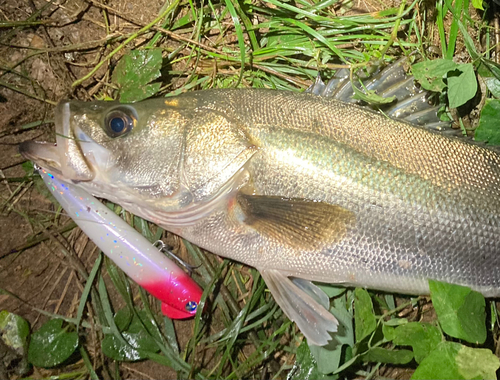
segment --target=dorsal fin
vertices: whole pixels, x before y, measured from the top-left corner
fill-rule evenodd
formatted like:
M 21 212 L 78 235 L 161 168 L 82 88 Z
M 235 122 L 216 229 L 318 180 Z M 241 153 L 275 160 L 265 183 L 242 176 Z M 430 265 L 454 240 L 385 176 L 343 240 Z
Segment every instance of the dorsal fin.
M 359 74 L 354 74 L 352 85 L 350 81 L 349 69 L 339 69 L 326 85 L 318 75 L 314 84 L 305 91 L 315 95 L 329 97 L 342 101 L 368 106 L 365 102 L 355 99 L 352 86 L 362 89 L 359 80 L 360 78 L 367 90 L 374 91 L 380 96 L 387 98 L 392 96 L 396 96 L 396 102 L 377 108 L 390 117 L 402 119 L 414 124 L 426 127 L 429 125 L 432 130 L 450 129 L 450 123 L 441 121 L 438 115 L 439 108 L 431 100 L 433 94 L 423 90 L 416 85 L 413 77 L 406 74 L 403 65 L 407 58 L 403 58 L 368 78 L 361 78 Z

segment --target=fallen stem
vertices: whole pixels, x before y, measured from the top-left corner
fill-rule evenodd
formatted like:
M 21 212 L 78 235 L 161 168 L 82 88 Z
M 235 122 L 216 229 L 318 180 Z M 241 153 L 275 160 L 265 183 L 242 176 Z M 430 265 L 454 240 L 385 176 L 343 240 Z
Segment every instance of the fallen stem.
M 0 81 L 0 86 L 6 87 L 7 88 L 11 90 L 32 98 L 55 106 L 58 103 L 53 101 L 46 99 L 34 94 L 28 92 L 15 86 L 9 84 L 9 83 L 2 81 Z
M 399 29 L 400 23 L 403 16 L 406 3 L 406 0 L 402 0 L 397 17 L 392 31 L 389 39 L 383 49 L 381 53 L 381 55 L 382 59 L 383 59 L 387 51 L 397 38 L 397 34 Z
M 110 53 L 100 62 L 85 76 L 73 82 L 72 87 L 76 87 L 82 83 L 86 80 L 92 77 L 104 64 L 104 63 L 110 59 L 128 44 L 140 35 L 146 32 L 159 22 L 171 12 L 178 4 L 180 0 L 176 0 L 159 16 L 150 23 L 145 26 L 138 31 L 134 33 Z

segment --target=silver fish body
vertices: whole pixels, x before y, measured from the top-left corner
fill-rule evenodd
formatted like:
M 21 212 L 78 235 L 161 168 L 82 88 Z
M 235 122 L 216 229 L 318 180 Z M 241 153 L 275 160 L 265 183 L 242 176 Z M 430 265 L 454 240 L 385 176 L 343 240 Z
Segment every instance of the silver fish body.
M 253 266 L 260 270 L 277 301 L 313 343 L 325 345 L 327 332 L 336 329 L 334 317 L 321 310 L 321 300 L 288 279 L 294 277 L 308 280 L 359 286 L 411 294 L 428 293 L 427 279 L 432 279 L 469 286 L 488 296 L 500 296 L 500 154 L 461 138 L 451 137 L 352 104 L 307 93 L 246 89 L 193 91 L 174 98 L 148 100 L 135 104 L 64 102 L 58 106 L 57 147 L 31 142 L 20 147 L 23 154 L 62 177 L 72 179 L 97 196 L 106 198 L 212 252 Z M 121 115 L 130 128 L 118 136 L 109 115 Z
M 345 283 L 407 293 L 426 293 L 428 278 L 471 286 L 488 296 L 500 296 L 499 217 L 500 162 L 498 153 L 458 138 L 452 138 L 385 117 L 355 106 L 305 95 L 274 92 L 224 90 L 190 95 L 205 107 L 235 119 L 237 124 L 248 126 L 244 131 L 252 155 L 242 167 L 243 186 L 249 186 L 252 194 L 269 197 L 272 208 L 297 198 L 336 206 L 346 212 L 339 212 L 338 220 L 329 222 L 336 225 L 328 244 L 315 243 L 305 230 L 303 239 L 311 244 L 287 240 L 286 236 L 262 233 L 259 229 L 246 228 L 237 235 L 227 207 L 178 232 L 190 240 L 212 251 L 259 268 L 275 268 L 289 275 L 320 281 Z M 249 247 L 256 248 L 256 254 L 249 255 Z M 243 226 L 246 216 L 241 216 Z

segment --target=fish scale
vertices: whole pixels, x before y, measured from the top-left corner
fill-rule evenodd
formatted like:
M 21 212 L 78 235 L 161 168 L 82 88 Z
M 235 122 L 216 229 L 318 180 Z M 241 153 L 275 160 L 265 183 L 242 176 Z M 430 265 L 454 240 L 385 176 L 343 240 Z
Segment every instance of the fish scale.
M 374 257 L 368 261 L 379 263 L 376 269 L 366 268 L 367 272 L 374 271 L 382 274 L 421 277 L 422 285 L 428 277 L 472 286 L 488 295 L 498 295 L 499 278 L 491 270 L 499 267 L 500 261 L 495 257 L 499 247 L 494 237 L 499 234 L 498 202 L 492 201 L 498 198 L 498 157 L 496 153 L 463 140 L 444 136 L 398 121 L 388 120 L 382 116 L 363 109 L 356 113 L 351 110 L 338 124 L 334 106 L 329 108 L 329 121 L 321 120 L 323 135 L 335 138 L 334 146 L 340 142 L 359 153 L 358 161 L 338 160 L 336 169 L 333 162 L 330 171 L 343 167 L 342 161 L 349 163 L 343 175 L 350 181 L 366 182 L 366 172 L 352 171 L 351 166 L 366 165 L 383 172 L 362 188 L 344 187 L 326 189 L 318 183 L 329 184 L 333 181 L 315 180 L 321 160 L 316 157 L 301 157 L 307 164 L 316 165 L 316 172 L 307 177 L 307 170 L 300 170 L 295 164 L 290 167 L 272 165 L 280 161 L 278 156 L 290 149 L 297 153 L 307 151 L 303 144 L 300 150 L 292 144 L 278 147 L 276 155 L 262 158 L 261 162 L 253 163 L 258 159 L 255 155 L 250 161 L 251 178 L 259 193 L 322 200 L 352 209 L 352 199 L 357 199 L 359 232 L 354 232 L 351 241 L 345 243 L 345 249 L 330 249 L 328 254 L 335 259 L 315 263 L 314 270 L 322 272 L 311 279 L 322 280 L 338 278 L 342 282 L 347 280 L 330 267 L 339 265 L 338 260 L 348 263 L 341 271 L 352 271 L 351 284 L 366 285 L 363 279 L 357 280 L 353 273 L 363 273 L 359 268 L 352 270 L 350 266 L 359 264 L 357 257 Z M 313 123 L 306 123 L 308 114 L 325 114 L 323 104 L 337 102 L 322 98 L 314 108 L 318 98 L 306 95 L 292 97 L 290 93 L 260 92 L 258 97 L 252 94 L 255 90 L 229 92 L 225 90 L 216 90 L 205 98 L 197 98 L 199 107 L 217 110 L 238 118 L 241 124 L 246 125 L 249 137 L 268 149 L 272 146 L 272 125 L 286 125 L 289 131 L 303 125 L 301 132 Z M 372 196 L 386 212 L 374 212 L 373 207 L 363 211 L 362 205 L 370 204 L 371 191 L 401 191 L 397 199 L 384 201 L 378 194 Z M 462 231 L 473 229 L 480 219 L 482 224 L 472 234 L 484 235 L 489 244 L 481 247 L 470 241 Z M 393 284 L 377 288 L 410 292 L 421 292 L 423 290 L 402 285 L 400 279 Z M 403 147 L 388 154 L 380 149 L 382 145 L 386 147 L 396 144 L 395 137 Z M 218 99 L 217 91 L 224 92 L 225 102 L 220 106 L 211 99 Z M 342 132 L 347 128 L 346 119 L 354 119 L 350 127 L 351 137 Z M 312 150 L 317 148 L 319 131 L 316 127 Z M 488 251 L 481 260 L 474 252 L 479 250 Z M 282 174 L 269 181 L 269 172 Z M 280 142 L 289 142 L 280 130 Z M 303 275 L 304 267 L 299 263 L 294 263 Z M 355 107 L 347 104 L 339 104 L 340 109 Z M 444 159 L 452 153 L 454 158 L 449 162 Z M 385 264 L 381 258 L 384 252 L 388 255 Z M 302 105 L 301 110 L 307 110 L 298 114 L 298 104 Z M 374 158 L 379 167 L 371 166 Z M 399 171 L 406 177 L 401 182 Z M 272 104 L 280 104 L 276 112 Z M 401 261 L 410 263 L 405 269 Z M 285 157 L 281 162 L 287 162 L 290 157 Z M 288 257 L 284 264 L 291 265 Z M 302 186 L 309 191 L 299 191 Z M 405 197 L 407 202 L 397 202 Z M 377 136 L 369 132 L 377 130 Z M 356 133 L 356 124 L 361 131 Z M 418 147 L 418 154 L 412 153 Z M 387 230 L 393 231 L 388 237 Z M 238 255 L 237 260 L 245 261 Z M 246 115 L 245 110 L 253 110 Z M 363 134 L 366 139 L 358 137 Z
M 319 95 L 323 91 L 336 93 L 318 80 L 309 93 L 248 89 L 229 89 L 197 91 L 166 99 L 154 99 L 129 105 L 104 102 L 61 102 L 56 111 L 57 146 L 31 142 L 21 145 L 21 153 L 67 180 L 79 180 L 78 185 L 98 196 L 102 196 L 214 253 L 254 266 L 260 271 L 277 302 L 313 344 L 325 345 L 339 322 L 325 309 L 321 291 L 313 285 L 295 284 L 292 278 L 365 287 L 410 294 L 428 294 L 428 278 L 469 286 L 488 296 L 500 296 L 500 157 L 497 152 L 464 139 L 431 130 L 443 126 L 435 116 L 436 106 L 427 113 L 421 110 L 428 97 L 412 85 L 411 94 L 418 104 L 403 99 L 389 113 L 400 112 L 412 120 L 412 109 L 418 109 L 418 119 L 428 121 L 433 128 L 426 128 L 385 116 L 366 107 Z M 107 117 L 119 113 L 130 127 L 119 136 L 110 132 Z M 378 76 L 388 78 L 388 87 L 372 82 L 373 87 L 402 95 L 390 74 L 383 71 Z M 406 86 L 412 81 L 398 70 L 396 77 Z M 350 92 L 345 83 L 340 81 L 343 98 Z M 63 137 L 79 136 L 78 140 Z

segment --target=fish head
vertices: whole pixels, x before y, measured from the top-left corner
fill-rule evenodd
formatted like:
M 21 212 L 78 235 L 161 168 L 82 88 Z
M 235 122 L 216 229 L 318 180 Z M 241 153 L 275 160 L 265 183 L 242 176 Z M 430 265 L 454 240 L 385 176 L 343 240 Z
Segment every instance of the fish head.
M 179 174 L 180 159 L 183 147 L 183 132 L 186 122 L 180 112 L 165 106 L 163 99 L 155 99 L 134 104 L 124 104 L 100 101 L 91 102 L 73 101 L 61 101 L 55 111 L 56 143 L 29 141 L 21 144 L 20 151 L 22 155 L 65 180 L 72 181 L 79 184 L 96 195 L 120 203 L 134 202 L 140 204 L 147 201 L 164 199 L 167 207 L 170 200 L 172 208 L 185 197 L 181 188 Z
M 200 90 L 201 95 L 185 95 L 173 98 L 157 98 L 131 104 L 99 101 L 92 102 L 72 101 L 61 101 L 55 111 L 56 144 L 31 141 L 21 144 L 20 151 L 25 157 L 65 180 L 74 182 L 93 194 L 119 204 L 138 215 L 164 226 L 172 224 L 159 214 L 180 213 L 187 209 L 194 212 L 232 189 L 231 180 L 256 150 L 248 141 L 238 122 L 226 114 L 210 109 L 209 103 L 214 95 Z

